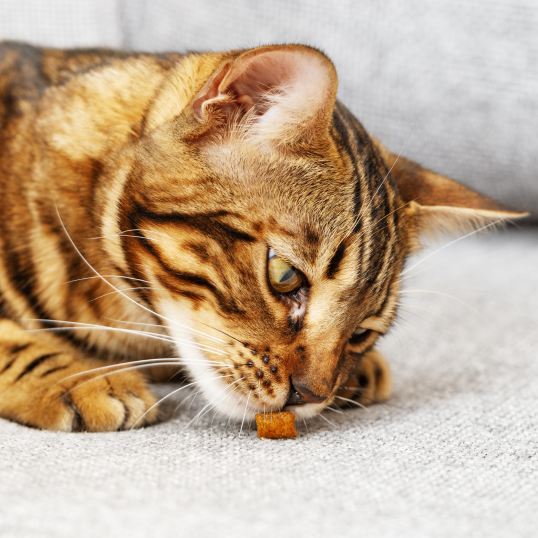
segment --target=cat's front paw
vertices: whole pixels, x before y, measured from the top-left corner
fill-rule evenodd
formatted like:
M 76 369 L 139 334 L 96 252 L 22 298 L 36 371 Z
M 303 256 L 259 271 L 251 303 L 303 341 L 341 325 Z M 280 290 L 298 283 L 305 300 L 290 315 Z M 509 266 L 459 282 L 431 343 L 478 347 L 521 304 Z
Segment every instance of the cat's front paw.
M 141 373 L 130 371 L 129 372 L 111 373 L 102 377 L 89 373 L 73 380 L 69 379 L 54 386 L 46 393 L 41 401 L 40 419 L 36 426 L 47 429 L 54 429 L 73 432 L 78 431 L 99 432 L 123 430 L 146 425 L 156 421 L 158 411 L 154 395 L 149 390 L 146 382 Z M 65 390 L 66 385 L 72 386 L 69 390 Z
M 375 350 L 366 352 L 355 373 L 351 375 L 338 391 L 334 402 L 343 408 L 351 404 L 350 400 L 357 402 L 362 405 L 368 405 L 372 403 L 385 401 L 389 398 L 392 388 L 392 378 L 389 366 L 382 356 Z

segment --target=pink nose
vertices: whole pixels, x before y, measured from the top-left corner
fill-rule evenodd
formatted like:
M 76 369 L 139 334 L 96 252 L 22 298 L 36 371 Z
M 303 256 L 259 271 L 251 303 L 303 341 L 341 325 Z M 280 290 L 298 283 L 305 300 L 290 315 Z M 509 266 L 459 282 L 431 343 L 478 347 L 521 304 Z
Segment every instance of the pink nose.
M 310 403 L 320 403 L 326 400 L 326 396 L 320 396 L 316 394 L 304 386 L 298 385 L 299 384 L 294 385 L 290 375 L 290 389 L 287 401 L 286 402 L 285 407 L 290 406 L 295 406 L 304 405 Z

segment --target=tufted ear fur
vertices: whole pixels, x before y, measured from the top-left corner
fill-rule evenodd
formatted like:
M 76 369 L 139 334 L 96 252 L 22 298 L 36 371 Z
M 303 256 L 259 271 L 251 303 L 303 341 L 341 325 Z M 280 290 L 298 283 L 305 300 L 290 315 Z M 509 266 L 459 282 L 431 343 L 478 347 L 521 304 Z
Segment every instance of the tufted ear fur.
M 389 152 L 376 139 L 375 142 L 388 167 L 392 168 L 391 175 L 397 184 L 401 196 L 408 206 L 420 234 L 424 235 L 455 234 L 472 231 L 487 225 L 527 216 L 528 213 L 513 211 L 490 199 L 466 187 L 455 181 L 426 169 L 407 159 Z
M 210 120 L 213 112 L 219 112 L 224 115 L 225 122 L 229 123 L 246 117 L 247 133 L 281 143 L 289 142 L 298 138 L 309 138 L 326 133 L 336 98 L 337 78 L 334 66 L 323 54 L 309 47 L 296 45 L 262 47 L 245 52 L 235 59 L 226 63 L 214 74 L 194 99 L 192 107 L 196 119 L 201 122 Z

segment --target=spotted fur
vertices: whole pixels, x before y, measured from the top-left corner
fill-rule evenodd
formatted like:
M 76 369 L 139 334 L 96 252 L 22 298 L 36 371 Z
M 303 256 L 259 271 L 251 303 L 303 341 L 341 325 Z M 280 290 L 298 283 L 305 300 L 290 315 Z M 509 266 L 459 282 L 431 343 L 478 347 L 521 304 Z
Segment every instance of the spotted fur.
M 302 417 L 311 417 L 333 402 L 384 400 L 390 394 L 390 371 L 373 346 L 396 319 L 401 270 L 407 256 L 419 248 L 421 235 L 433 231 L 459 231 L 519 214 L 390 152 L 369 134 L 336 97 L 337 77 L 331 62 L 319 51 L 299 45 L 273 46 L 224 53 L 148 55 L 101 50 L 53 50 L 3 42 L 0 55 L 0 416 L 32 426 L 60 430 L 114 430 L 151 423 L 158 415 L 141 369 L 97 368 L 136 360 L 146 368 L 150 359 L 181 357 L 177 362 L 217 409 L 236 418 L 286 407 Z M 276 294 L 267 278 L 267 254 L 270 246 L 303 274 L 305 285 L 291 294 Z

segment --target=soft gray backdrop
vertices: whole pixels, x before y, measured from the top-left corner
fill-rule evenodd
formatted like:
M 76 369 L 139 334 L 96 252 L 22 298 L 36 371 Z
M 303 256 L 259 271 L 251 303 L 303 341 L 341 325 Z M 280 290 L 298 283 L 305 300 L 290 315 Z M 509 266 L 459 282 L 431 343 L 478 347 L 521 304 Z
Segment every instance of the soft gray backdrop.
M 538 179 L 535 172 L 538 140 L 538 8 L 535 1 L 487 0 L 385 0 L 340 0 L 332 2 L 309 0 L 259 2 L 252 0 L 76 0 L 3 0 L 0 4 L 0 38 L 22 39 L 38 44 L 58 46 L 103 46 L 152 51 L 217 50 L 271 43 L 301 42 L 321 48 L 333 59 L 340 77 L 340 97 L 369 129 L 394 151 L 399 152 L 405 144 L 404 153 L 431 168 L 459 180 L 517 209 L 534 211 L 538 216 Z

